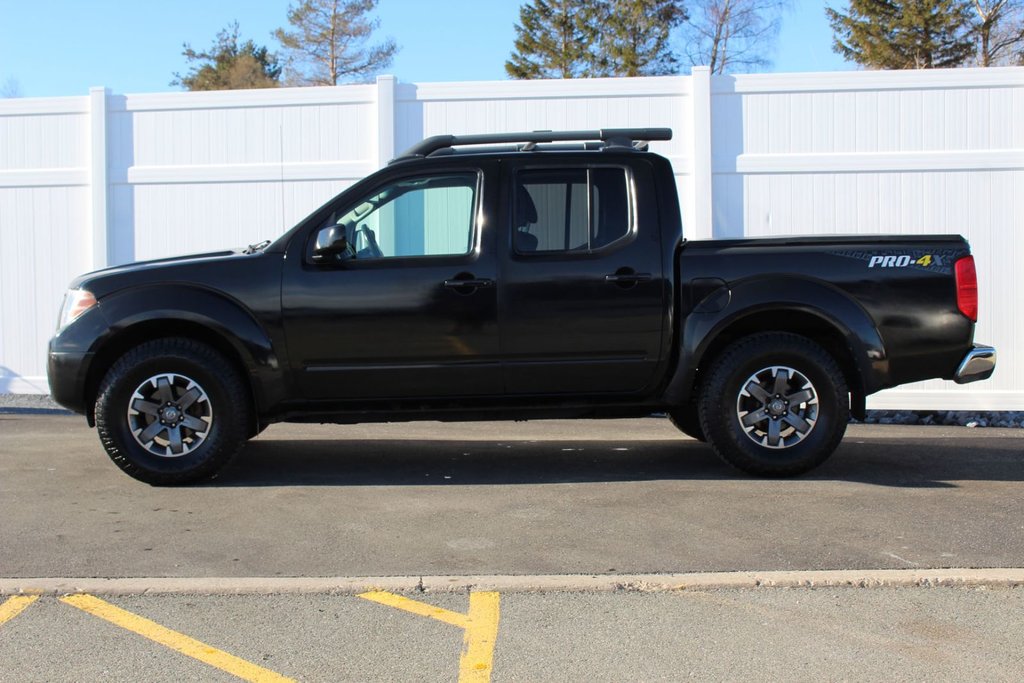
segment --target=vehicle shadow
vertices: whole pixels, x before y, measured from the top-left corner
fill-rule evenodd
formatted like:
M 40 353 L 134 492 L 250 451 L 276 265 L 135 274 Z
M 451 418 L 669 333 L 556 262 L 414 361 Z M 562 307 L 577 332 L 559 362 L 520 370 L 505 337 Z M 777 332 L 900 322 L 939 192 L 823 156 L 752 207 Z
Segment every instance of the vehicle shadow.
M 719 460 L 708 445 L 683 438 L 676 440 L 636 441 L 474 441 L 440 440 L 258 440 L 248 443 L 239 456 L 217 478 L 202 485 L 218 487 L 303 486 L 426 486 L 552 484 L 669 480 L 757 480 L 741 473 Z M 958 480 L 1024 481 L 1024 439 L 973 435 L 969 437 L 944 439 L 926 443 L 900 438 L 873 438 L 860 443 L 847 439 L 829 461 L 810 473 L 791 481 L 846 481 L 882 486 L 913 488 L 953 488 Z

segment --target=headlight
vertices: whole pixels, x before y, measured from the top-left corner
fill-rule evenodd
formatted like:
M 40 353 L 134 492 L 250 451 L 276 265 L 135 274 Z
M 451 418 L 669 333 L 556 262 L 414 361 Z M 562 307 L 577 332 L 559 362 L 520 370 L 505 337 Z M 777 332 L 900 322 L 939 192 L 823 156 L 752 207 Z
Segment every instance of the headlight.
M 96 305 L 96 298 L 92 293 L 86 290 L 75 289 L 68 291 L 65 295 L 59 318 L 58 327 L 58 332 L 63 329 L 91 308 Z

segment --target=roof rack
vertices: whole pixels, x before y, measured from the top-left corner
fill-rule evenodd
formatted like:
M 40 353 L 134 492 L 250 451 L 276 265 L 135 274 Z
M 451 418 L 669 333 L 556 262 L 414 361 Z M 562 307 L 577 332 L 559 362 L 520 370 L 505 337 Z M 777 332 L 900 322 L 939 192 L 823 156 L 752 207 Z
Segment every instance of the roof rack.
M 605 150 L 609 148 L 646 150 L 648 141 L 664 141 L 672 139 L 672 130 L 668 128 L 611 128 L 582 131 L 541 131 L 510 133 L 464 135 L 440 135 L 427 138 L 409 148 L 391 162 L 426 157 L 455 146 L 476 145 L 523 144 L 519 151 L 529 151 L 535 149 L 538 143 L 570 142 L 586 142 L 601 141 Z

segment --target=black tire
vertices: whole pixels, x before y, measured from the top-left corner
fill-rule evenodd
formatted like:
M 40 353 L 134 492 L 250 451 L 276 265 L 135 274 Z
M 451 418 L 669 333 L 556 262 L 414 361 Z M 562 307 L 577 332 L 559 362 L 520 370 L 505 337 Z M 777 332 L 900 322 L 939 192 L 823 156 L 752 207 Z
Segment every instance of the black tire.
M 251 400 L 244 382 L 225 357 L 205 344 L 187 338 L 164 338 L 143 343 L 127 352 L 113 364 L 100 385 L 95 407 L 96 423 L 101 442 L 113 462 L 132 478 L 154 485 L 172 485 L 190 483 L 213 477 L 237 453 L 252 431 Z
M 700 423 L 698 406 L 695 402 L 689 401 L 683 405 L 673 408 L 668 411 L 668 416 L 671 423 L 680 431 L 686 435 L 700 442 L 706 442 L 706 438 Z
M 699 409 L 701 425 L 712 447 L 721 458 L 742 471 L 758 476 L 783 477 L 801 474 L 821 464 L 834 452 L 843 437 L 849 417 L 849 396 L 844 376 L 835 359 L 819 345 L 807 338 L 793 334 L 773 332 L 752 335 L 734 342 L 714 361 L 700 392 Z

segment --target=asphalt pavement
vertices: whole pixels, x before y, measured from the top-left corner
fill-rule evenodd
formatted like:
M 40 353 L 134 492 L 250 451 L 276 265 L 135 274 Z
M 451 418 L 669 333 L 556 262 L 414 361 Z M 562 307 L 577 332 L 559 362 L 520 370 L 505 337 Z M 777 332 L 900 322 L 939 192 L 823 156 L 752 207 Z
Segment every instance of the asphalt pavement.
M 1024 567 L 1024 432 L 1016 430 L 853 425 L 833 459 L 811 474 L 794 480 L 752 480 L 720 462 L 707 446 L 679 435 L 665 419 L 454 424 L 426 423 L 349 426 L 274 425 L 251 443 L 218 479 L 200 486 L 156 489 L 126 477 L 106 458 L 93 431 L 75 416 L 0 414 L 0 577 L 92 576 L 337 576 L 642 573 L 743 570 L 950 567 Z
M 693 584 L 649 592 L 628 575 L 789 570 L 788 585 L 823 584 L 805 570 L 908 570 L 908 575 L 934 568 L 1024 567 L 1024 432 L 1017 430 L 853 425 L 833 459 L 809 475 L 791 480 L 750 479 L 717 460 L 709 447 L 680 435 L 663 419 L 454 424 L 429 423 L 349 426 L 276 425 L 250 443 L 221 476 L 207 484 L 159 489 L 132 480 L 110 463 L 84 420 L 62 414 L 0 413 L 0 585 L 28 594 L 0 596 L 0 681 L 171 681 L 194 680 L 452 681 L 849 680 L 1019 680 L 1023 677 L 1024 587 L 1018 570 L 1011 580 L 967 587 L 904 587 L 706 589 Z M 146 582 L 178 577 L 206 587 L 196 593 L 174 589 L 151 595 L 76 588 L 32 595 L 33 580 L 50 577 L 135 577 Z M 396 588 L 254 590 L 232 595 L 254 577 L 270 586 L 293 581 L 331 587 L 321 577 L 396 577 Z M 448 577 L 504 576 L 493 589 L 462 578 L 456 591 L 436 590 Z M 585 578 L 612 582 L 613 590 L 588 590 Z M 547 575 L 548 590 L 524 589 L 538 575 Z
M 1024 673 L 1024 589 L 917 589 L 773 589 L 655 593 L 557 593 L 501 595 L 499 626 L 488 673 L 491 681 L 556 681 L 563 682 L 708 680 L 747 681 L 897 680 L 1019 681 Z M 260 596 L 177 596 L 107 597 L 109 603 L 187 635 L 249 664 L 250 680 L 349 681 L 453 681 L 460 680 L 461 628 L 348 595 Z M 43 597 L 0 628 L 0 677 L 5 683 L 103 681 L 238 681 L 238 677 L 50 597 Z M 468 609 L 466 595 L 428 594 L 415 599 L 457 613 Z

